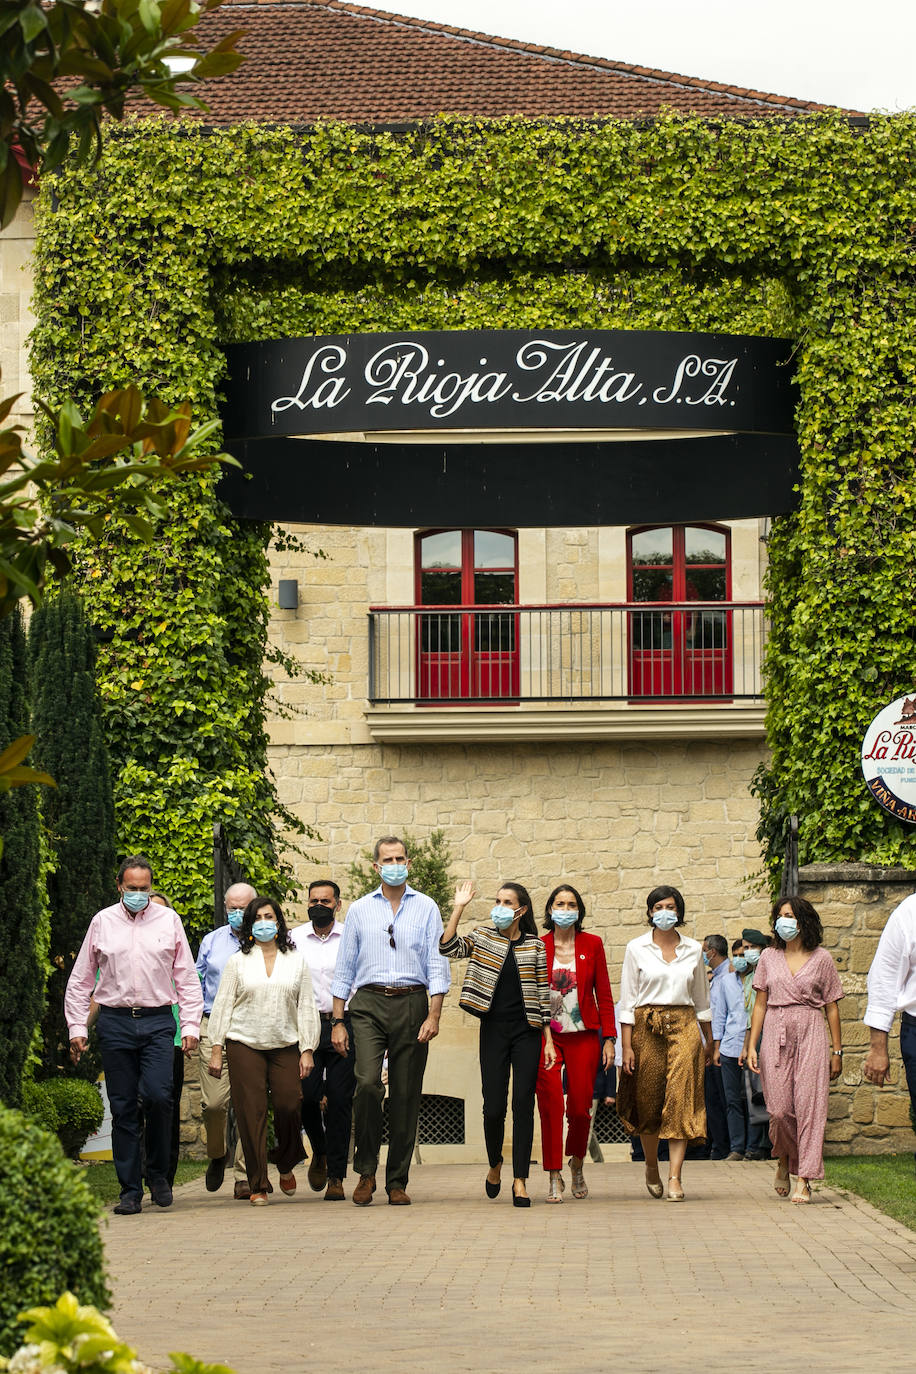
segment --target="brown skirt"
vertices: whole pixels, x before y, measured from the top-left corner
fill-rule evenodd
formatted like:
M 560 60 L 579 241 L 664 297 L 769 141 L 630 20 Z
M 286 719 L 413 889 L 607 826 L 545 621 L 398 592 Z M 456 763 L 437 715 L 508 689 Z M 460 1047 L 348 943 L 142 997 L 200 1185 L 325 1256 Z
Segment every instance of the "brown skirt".
M 644 1006 L 636 1009 L 631 1039 L 637 1065 L 633 1075 L 621 1074 L 617 1093 L 617 1110 L 620 1121 L 629 1134 L 658 1135 L 665 1139 L 696 1141 L 707 1136 L 704 1094 L 704 1055 L 694 1006 Z

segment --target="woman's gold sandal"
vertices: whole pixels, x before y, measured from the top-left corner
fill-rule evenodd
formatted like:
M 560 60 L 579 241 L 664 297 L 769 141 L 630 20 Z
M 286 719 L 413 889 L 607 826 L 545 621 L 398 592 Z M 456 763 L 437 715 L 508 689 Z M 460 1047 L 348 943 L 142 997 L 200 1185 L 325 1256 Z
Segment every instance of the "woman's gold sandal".
M 658 1199 L 662 1198 L 664 1193 L 664 1188 L 660 1178 L 656 1183 L 649 1180 L 648 1169 L 646 1169 L 646 1175 L 645 1180 L 647 1189 L 651 1197 Z
M 774 1188 L 778 1196 L 782 1198 L 788 1198 L 790 1191 L 790 1178 L 788 1170 L 783 1173 L 778 1165 L 774 1183 Z
M 680 1202 L 684 1201 L 685 1197 L 684 1191 L 681 1185 L 680 1179 L 669 1175 L 668 1184 L 667 1200 L 673 1202 Z

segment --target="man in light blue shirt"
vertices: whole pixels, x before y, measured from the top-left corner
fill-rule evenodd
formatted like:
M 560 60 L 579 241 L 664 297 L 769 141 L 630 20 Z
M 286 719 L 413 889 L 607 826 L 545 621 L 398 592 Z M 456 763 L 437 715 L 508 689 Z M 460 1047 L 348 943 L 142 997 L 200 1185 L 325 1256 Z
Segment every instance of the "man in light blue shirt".
M 734 1162 L 745 1159 L 747 1146 L 747 1114 L 742 1071 L 739 1061 L 743 1053 L 746 1024 L 746 1014 L 743 990 L 729 963 L 727 941 L 723 935 L 710 935 L 703 942 L 704 957 L 712 973 L 710 985 L 710 1004 L 712 1013 L 713 1067 L 721 1072 L 729 1146 L 726 1161 Z
M 213 1192 L 221 1188 L 228 1160 L 226 1130 L 230 1093 L 229 1075 L 214 1079 L 208 1072 L 211 1050 L 208 1028 L 210 1015 L 223 970 L 230 957 L 241 949 L 236 932 L 241 926 L 245 908 L 257 895 L 254 888 L 243 882 L 228 887 L 224 897 L 227 922 L 206 935 L 201 943 L 196 962 L 196 968 L 202 984 L 204 1007 L 200 1033 L 198 1068 L 208 1164 L 205 1179 L 206 1190 Z M 234 1196 L 240 1200 L 247 1199 L 250 1195 L 242 1147 L 238 1141 L 233 1164 Z
M 356 1088 L 354 1097 L 355 1169 L 360 1176 L 352 1201 L 359 1206 L 370 1205 L 374 1193 L 383 1126 L 381 1068 L 388 1052 L 388 1150 L 385 1187 L 391 1205 L 410 1205 L 406 1189 L 416 1136 L 423 1076 L 430 1042 L 438 1033 L 442 1002 L 450 984 L 449 962 L 438 952 L 443 920 L 435 901 L 407 885 L 410 861 L 403 840 L 389 835 L 377 841 L 373 853 L 374 866 L 381 877 L 381 886 L 349 907 L 333 979 L 332 1043 L 341 1055 L 347 1053 L 349 1039 L 344 1019 L 345 1002 L 353 989 L 349 1007 L 355 1043 Z

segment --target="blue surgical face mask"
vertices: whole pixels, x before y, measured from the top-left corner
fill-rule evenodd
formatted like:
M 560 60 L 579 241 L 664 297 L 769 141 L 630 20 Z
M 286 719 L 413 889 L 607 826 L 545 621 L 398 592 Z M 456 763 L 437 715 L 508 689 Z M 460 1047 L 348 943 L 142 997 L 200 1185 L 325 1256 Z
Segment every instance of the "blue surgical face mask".
M 122 894 L 122 902 L 126 909 L 132 913 L 136 914 L 145 908 L 148 904 L 150 900 L 150 892 L 127 891 Z
M 780 917 L 776 920 L 775 927 L 776 932 L 783 941 L 787 942 L 793 939 L 798 935 L 799 929 L 797 919 L 786 917 Z
M 238 931 L 242 925 L 244 917 L 244 909 L 227 909 L 227 920 L 230 927 L 233 931 Z
M 408 875 L 408 867 L 406 862 L 399 862 L 382 863 L 379 870 L 382 880 L 388 885 L 397 887 L 405 883 Z
M 656 928 L 662 931 L 667 931 L 673 928 L 677 924 L 678 918 L 677 912 L 669 909 L 661 909 L 652 913 L 651 919 Z
M 740 973 L 746 972 L 748 967 L 748 959 L 743 955 L 734 955 L 732 958 L 732 965 L 735 972 Z
M 710 959 L 708 953 L 704 950 L 702 953 L 703 962 L 706 967 L 710 967 Z
M 749 949 L 745 951 L 745 958 L 749 966 L 754 967 L 757 963 L 759 959 L 761 951 L 758 949 Z
M 505 906 L 497 905 L 492 910 L 490 914 L 491 919 L 496 927 L 501 930 L 509 928 L 519 916 L 517 911 Z
M 276 921 L 272 920 L 256 920 L 252 925 L 252 934 L 257 942 L 266 943 L 276 938 L 278 931 L 278 925 Z
M 573 911 L 555 910 L 551 910 L 551 919 L 554 925 L 561 928 L 567 928 L 575 924 L 578 919 L 578 910 Z

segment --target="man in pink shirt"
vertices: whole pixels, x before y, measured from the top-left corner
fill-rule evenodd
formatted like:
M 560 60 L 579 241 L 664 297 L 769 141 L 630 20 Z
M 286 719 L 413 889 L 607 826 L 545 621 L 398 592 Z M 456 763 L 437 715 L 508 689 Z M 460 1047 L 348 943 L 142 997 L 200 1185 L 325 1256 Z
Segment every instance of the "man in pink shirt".
M 168 1181 L 172 1096 L 172 1052 L 175 1028 L 171 1005 L 177 1000 L 183 1053 L 189 1058 L 197 1049 L 203 1002 L 201 986 L 180 917 L 170 908 L 151 902 L 152 872 L 148 858 L 135 854 L 123 860 L 118 875 L 119 903 L 98 912 L 93 918 L 68 981 L 64 1004 L 73 1063 L 77 1063 L 87 1047 L 87 1023 L 93 994 L 99 1009 L 97 1028 L 108 1097 L 112 1115 L 112 1152 L 122 1196 L 114 1211 L 121 1215 L 140 1213 L 142 1196 L 141 1147 L 138 1102 L 142 1099 L 146 1116 L 147 1177 L 154 1203 L 164 1208 L 172 1204 L 172 1191 Z

